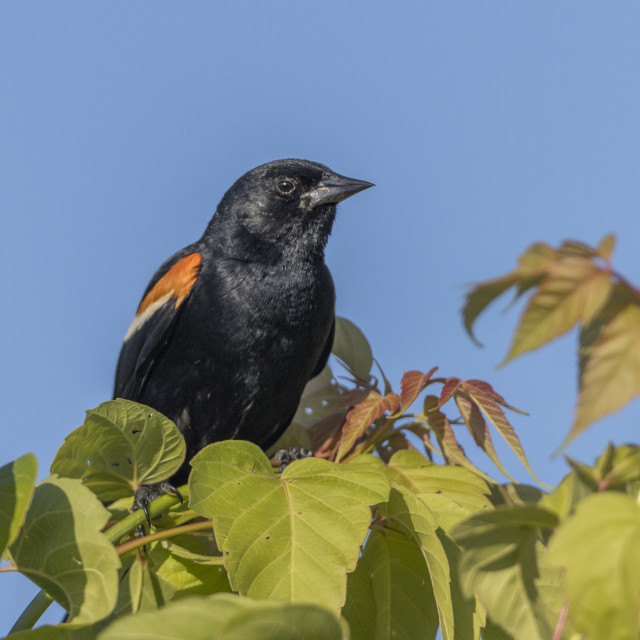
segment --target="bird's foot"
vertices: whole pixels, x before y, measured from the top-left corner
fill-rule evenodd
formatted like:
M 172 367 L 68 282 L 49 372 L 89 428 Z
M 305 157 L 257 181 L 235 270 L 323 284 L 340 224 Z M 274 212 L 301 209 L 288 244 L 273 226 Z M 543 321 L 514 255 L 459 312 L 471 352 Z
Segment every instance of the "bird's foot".
M 145 515 L 148 527 L 150 528 L 151 522 L 148 506 L 155 499 L 165 494 L 170 493 L 178 497 L 181 503 L 183 502 L 183 497 L 178 489 L 167 481 L 149 485 L 142 485 L 135 490 L 132 511 L 142 509 Z M 137 527 L 136 532 L 137 537 L 142 537 L 146 535 L 146 529 L 143 523 Z
M 279 464 L 279 472 L 282 473 L 287 466 L 293 461 L 313 456 L 313 451 L 299 447 L 293 447 L 288 449 L 282 449 L 276 452 L 272 459 L 276 460 Z

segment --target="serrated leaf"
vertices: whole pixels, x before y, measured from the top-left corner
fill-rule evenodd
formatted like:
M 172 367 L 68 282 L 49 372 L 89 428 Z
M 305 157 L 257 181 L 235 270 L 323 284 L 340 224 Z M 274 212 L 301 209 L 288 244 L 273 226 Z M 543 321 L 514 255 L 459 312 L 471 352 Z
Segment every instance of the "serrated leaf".
M 171 603 L 159 611 L 140 613 L 134 616 L 126 616 L 116 621 L 99 635 L 99 640 L 143 640 L 151 637 L 158 640 L 211 640 L 248 640 L 253 638 L 263 640 L 341 640 L 349 637 L 348 629 L 342 620 L 330 611 L 317 605 L 259 601 L 252 600 L 229 594 L 218 594 L 208 597 L 194 596 Z
M 6 547 L 14 541 L 24 521 L 26 513 L 32 498 L 37 474 L 37 460 L 33 454 L 29 453 L 0 468 L 0 554 L 4 553 Z
M 346 419 L 342 431 L 337 456 L 337 462 L 344 457 L 372 423 L 386 412 L 394 413 L 400 405 L 400 397 L 395 393 L 391 392 L 385 396 L 381 396 L 377 391 L 370 391 L 368 396 L 347 413 Z
M 591 347 L 581 380 L 581 387 L 575 419 L 570 432 L 562 446 L 563 448 L 589 425 L 608 414 L 617 411 L 640 392 L 640 305 L 633 304 L 628 306 L 601 330 L 598 339 Z
M 504 406 L 513 410 L 518 411 L 506 402 L 488 383 L 478 380 L 466 380 L 462 387 L 474 402 L 485 414 L 520 460 L 531 475 L 538 483 L 542 484 L 534 473 L 527 459 L 519 438 L 507 419 L 500 405 Z
M 638 637 L 640 630 L 640 507 L 632 497 L 612 492 L 591 495 L 577 505 L 575 515 L 562 524 L 551 538 L 549 549 L 549 560 L 552 564 L 565 568 L 566 594 L 569 605 L 569 619 L 577 630 L 587 634 L 591 640 L 619 640 Z
M 490 431 L 479 407 L 473 399 L 465 392 L 457 391 L 454 397 L 461 416 L 464 422 L 473 438 L 476 445 L 483 450 L 496 466 L 505 476 L 514 481 L 513 477 L 508 473 L 500 460 L 494 447 Z
M 427 395 L 424 400 L 424 407 L 423 412 L 427 423 L 436 437 L 443 456 L 448 463 L 454 465 L 459 465 L 487 479 L 489 478 L 475 467 L 466 456 L 463 449 L 458 442 L 448 419 L 444 413 L 439 410 L 439 400 L 436 396 Z M 425 443 L 428 447 L 428 439 L 424 438 Z
M 475 285 L 467 294 L 464 306 L 462 310 L 464 326 L 469 336 L 477 346 L 482 346 L 473 333 L 473 326 L 477 318 L 491 302 L 517 283 L 519 279 L 517 272 L 512 272 L 505 276 Z
M 477 345 L 481 346 L 473 333 L 473 325 L 476 319 L 489 304 L 512 286 L 516 286 L 516 298 L 538 283 L 545 272 L 547 267 L 556 256 L 555 250 L 543 243 L 536 243 L 528 248 L 520 257 L 518 268 L 502 277 L 478 284 L 468 294 L 462 311 L 465 329 L 471 338 Z
M 366 543 L 361 562 L 368 569 L 375 607 L 374 632 L 365 640 L 386 640 L 390 638 L 400 638 L 408 640 L 433 640 L 436 636 L 438 625 L 438 613 L 427 567 L 419 546 L 409 537 L 391 530 L 385 531 L 373 530 Z
M 286 599 L 295 602 L 317 602 L 337 611 L 343 605 L 346 591 L 346 574 L 355 569 L 361 545 L 366 537 L 371 517 L 370 505 L 386 500 L 389 485 L 383 471 L 374 465 L 360 464 L 337 465 L 314 457 L 291 463 L 279 478 L 274 477 L 269 461 L 257 446 L 246 442 L 230 441 L 213 444 L 203 450 L 191 461 L 194 468 L 190 480 L 191 507 L 203 515 L 213 518 L 217 543 L 224 557 L 232 588 L 251 597 Z
M 624 310 L 630 305 L 637 304 L 638 298 L 634 296 L 634 292 L 628 285 L 618 282 L 613 285 L 610 297 L 606 304 L 591 322 L 582 326 L 579 335 L 579 387 L 584 373 L 585 367 L 590 357 L 593 346 L 598 340 L 604 327 L 608 325 L 620 312 Z
M 439 465 L 432 463 L 419 453 L 411 451 L 397 451 L 388 463 L 388 472 L 395 481 L 411 489 L 417 496 L 432 512 L 439 526 L 449 532 L 453 526 L 478 511 L 493 508 L 488 498 L 490 489 L 482 478 L 464 468 L 450 465 Z
M 457 526 L 453 533 L 454 539 L 463 549 L 459 568 L 463 590 L 468 595 L 474 594 L 486 609 L 492 620 L 519 640 L 547 640 L 551 635 L 535 584 L 538 574 L 536 562 L 536 545 L 539 529 L 553 529 L 557 524 L 557 517 L 551 512 L 536 506 L 499 507 L 495 510 L 477 514 Z
M 452 398 L 462 383 L 461 379 L 454 377 L 448 377 L 445 381 L 441 390 L 438 406 L 441 407 Z
M 112 501 L 131 494 L 142 484 L 152 484 L 166 479 L 176 472 L 184 461 L 186 450 L 184 439 L 175 425 L 161 414 L 153 409 L 128 400 L 118 399 L 100 404 L 96 409 L 88 411 L 85 423 L 68 436 L 56 456 L 50 470 L 64 477 L 81 479 L 103 501 Z
M 107 616 L 115 606 L 118 590 L 118 570 L 120 561 L 114 548 L 100 530 L 108 520 L 109 514 L 94 495 L 76 480 L 53 477 L 44 481 L 37 486 L 22 529 L 10 549 L 12 557 L 19 571 L 28 577 L 44 590 L 69 612 L 71 621 L 81 624 L 97 621 Z
M 386 523 L 391 523 L 401 528 L 417 545 L 428 568 L 428 572 L 436 602 L 443 640 L 454 640 L 454 624 L 453 607 L 450 588 L 451 577 L 448 559 L 437 533 L 438 524 L 431 510 L 410 490 L 404 486 L 393 482 L 388 502 L 379 506 L 380 513 L 384 516 Z
M 336 317 L 336 323 L 334 343 L 332 349 L 332 353 L 336 356 L 359 378 L 366 381 L 369 380 L 371 368 L 373 364 L 373 355 L 368 341 L 360 329 L 354 323 L 343 317 Z
M 401 406 L 400 413 L 404 413 L 413 403 L 426 386 L 432 376 L 438 368 L 437 366 L 432 368 L 426 373 L 419 371 L 411 371 L 404 373 L 401 382 Z
M 518 272 L 528 277 L 544 273 L 546 269 L 556 258 L 557 252 L 546 243 L 539 242 L 531 245 L 518 259 Z
M 502 364 L 524 353 L 535 349 L 570 330 L 579 321 L 588 324 L 608 300 L 612 287 L 610 275 L 585 257 L 566 257 L 549 266 L 545 277 L 536 293 L 531 297 L 518 326 L 509 351 Z

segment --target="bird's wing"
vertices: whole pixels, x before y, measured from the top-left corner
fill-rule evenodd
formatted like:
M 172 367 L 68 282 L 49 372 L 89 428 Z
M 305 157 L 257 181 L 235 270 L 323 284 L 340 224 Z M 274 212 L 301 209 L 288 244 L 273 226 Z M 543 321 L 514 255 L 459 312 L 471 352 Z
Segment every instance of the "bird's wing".
M 335 324 L 336 326 L 335 315 L 333 321 L 328 337 L 327 341 L 325 345 L 322 353 L 313 371 L 311 376 L 312 378 L 320 374 L 326 365 L 332 350 L 335 334 Z
M 114 398 L 120 397 L 135 400 L 139 397 L 146 378 L 157 354 L 168 341 L 176 321 L 198 278 L 202 263 L 202 255 L 190 247 L 177 253 L 160 268 L 147 288 L 131 325 L 124 339 L 117 366 L 114 390 Z

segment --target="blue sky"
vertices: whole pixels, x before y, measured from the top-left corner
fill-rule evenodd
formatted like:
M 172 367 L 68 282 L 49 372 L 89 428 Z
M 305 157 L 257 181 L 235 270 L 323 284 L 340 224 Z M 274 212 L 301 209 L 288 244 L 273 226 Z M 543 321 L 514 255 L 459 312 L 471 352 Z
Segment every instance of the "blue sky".
M 613 263 L 634 282 L 639 282 L 640 169 L 640 4 L 631 2 L 344 2 L 168 2 L 164 0 L 98 3 L 5 0 L 0 5 L 0 268 L 3 275 L 3 305 L 0 317 L 0 389 L 3 411 L 1 464 L 33 450 L 43 478 L 65 435 L 82 422 L 84 411 L 109 398 L 119 347 L 148 279 L 167 256 L 200 236 L 224 191 L 246 170 L 277 157 L 301 157 L 326 163 L 338 172 L 378 184 L 342 205 L 326 255 L 336 282 L 338 312 L 361 326 L 389 378 L 397 385 L 403 371 L 440 365 L 440 374 L 487 380 L 513 404 L 531 414 L 512 419 L 534 468 L 543 481 L 556 484 L 567 468 L 562 458 L 550 458 L 570 427 L 575 397 L 575 333 L 498 371 L 521 306 L 501 314 L 507 300 L 489 309 L 476 328 L 485 349 L 479 349 L 465 336 L 459 314 L 467 284 L 502 274 L 514 266 L 517 255 L 535 240 L 556 244 L 571 237 L 595 244 L 608 231 L 619 236 Z M 567 450 L 570 455 L 590 462 L 608 442 L 637 441 L 638 402 L 592 428 Z M 37 590 L 24 577 L 5 574 L 0 581 L 0 633 L 5 632 Z M 520 481 L 530 481 L 525 471 L 503 446 L 505 464 Z

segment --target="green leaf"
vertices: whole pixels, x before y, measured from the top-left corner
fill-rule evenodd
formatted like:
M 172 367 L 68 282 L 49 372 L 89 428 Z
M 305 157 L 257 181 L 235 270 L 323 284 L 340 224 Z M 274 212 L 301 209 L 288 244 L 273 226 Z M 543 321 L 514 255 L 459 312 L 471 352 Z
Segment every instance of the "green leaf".
M 561 447 L 564 447 L 588 426 L 592 423 L 610 413 L 617 411 L 640 392 L 640 305 L 630 304 L 610 322 L 602 328 L 596 341 L 591 347 L 581 380 L 580 394 L 575 419 L 570 432 Z
M 50 625 L 40 627 L 36 629 L 27 630 L 11 634 L 11 640 L 95 640 L 97 633 L 92 626 L 78 626 L 66 624 Z
M 0 468 L 0 554 L 4 553 L 5 548 L 14 541 L 24 521 L 26 513 L 32 498 L 37 474 L 37 460 L 33 454 L 29 453 Z
M 142 484 L 152 484 L 166 479 L 176 472 L 184 461 L 186 450 L 184 439 L 174 424 L 154 409 L 123 399 L 119 399 L 103 403 L 93 410 L 87 411 L 87 417 L 84 424 L 69 435 L 58 452 L 51 467 L 51 471 L 64 477 L 79 478 L 102 500 L 111 501 L 130 495 Z
M 588 325 L 608 300 L 612 287 L 610 276 L 608 272 L 600 268 L 588 259 L 583 257 L 567 257 L 551 265 L 537 292 L 532 296 L 524 312 L 508 353 L 502 364 L 524 353 L 535 349 L 570 330 L 579 321 Z
M 560 520 L 565 520 L 574 509 L 576 504 L 592 493 L 595 489 L 583 480 L 578 473 L 574 472 L 567 474 L 554 490 L 544 496 L 538 505 L 556 513 Z
M 176 592 L 176 588 L 158 576 L 156 572 L 155 549 L 158 545 L 153 545 L 151 553 L 143 555 L 135 552 L 130 553 L 123 557 L 123 568 L 120 573 L 118 599 L 113 613 L 106 622 L 108 623 L 126 614 L 159 609 L 172 600 Z
M 226 571 L 222 565 L 202 563 L 175 555 L 161 545 L 155 545 L 153 552 L 153 558 L 156 565 L 155 570 L 157 575 L 176 590 L 176 597 L 184 597 L 188 595 L 207 595 L 219 592 L 227 592 L 231 591 Z
M 336 317 L 336 326 L 334 342 L 332 349 L 332 353 L 340 359 L 358 378 L 368 381 L 373 362 L 373 358 L 371 349 L 367 339 L 361 331 L 355 324 L 343 317 Z
M 432 512 L 439 526 L 448 532 L 456 524 L 478 511 L 493 508 L 487 495 L 491 492 L 485 481 L 473 473 L 461 467 L 450 465 L 438 465 L 431 462 L 416 451 L 405 450 L 396 452 L 388 463 L 388 472 L 395 481 L 411 489 Z
M 459 567 L 463 591 L 468 595 L 475 595 L 486 609 L 490 618 L 517 639 L 530 640 L 548 640 L 551 634 L 535 584 L 538 574 L 536 562 L 536 545 L 539 529 L 553 529 L 557 524 L 557 517 L 551 512 L 533 505 L 529 506 L 499 507 L 494 511 L 484 512 L 475 515 L 457 526 L 453 533 L 454 539 L 464 549 Z
M 10 551 L 18 570 L 43 589 L 68 611 L 73 622 L 80 624 L 97 621 L 107 616 L 115 606 L 118 590 L 118 570 L 120 561 L 114 548 L 100 530 L 107 522 L 109 514 L 92 492 L 75 480 L 53 477 L 44 481 L 37 486 L 23 526 Z
M 216 539 L 224 557 L 232 589 L 253 597 L 286 599 L 295 602 L 317 602 L 337 611 L 343 605 L 346 591 L 346 574 L 354 570 L 371 518 L 370 506 L 387 499 L 389 485 L 383 471 L 375 464 L 335 464 L 315 457 L 290 463 L 279 479 L 275 477 L 268 459 L 256 445 L 240 441 L 214 443 L 202 450 L 191 462 L 194 468 L 190 480 L 191 509 L 214 519 Z
M 464 306 L 462 310 L 464 326 L 469 336 L 478 346 L 482 346 L 473 333 L 473 325 L 478 317 L 487 306 L 503 293 L 516 284 L 520 278 L 517 272 L 513 272 L 503 277 L 491 280 L 477 285 L 467 294 Z
M 600 256 L 605 259 L 609 260 L 613 252 L 615 246 L 616 236 L 613 234 L 608 234 L 602 239 L 598 245 L 597 251 Z
M 261 601 L 252 600 L 228 594 L 217 594 L 209 597 L 193 596 L 170 604 L 158 611 L 140 613 L 134 616 L 126 616 L 116 621 L 100 634 L 99 640 L 141 640 L 151 638 L 158 640 L 211 640 L 248 640 L 252 639 L 269 640 L 339 640 L 349 637 L 348 628 L 342 620 L 330 611 L 316 605 Z
M 590 640 L 619 640 L 638 637 L 640 630 L 640 507 L 632 497 L 612 492 L 591 495 L 577 505 L 575 515 L 562 524 L 551 538 L 549 549 L 549 562 L 566 569 L 566 595 L 569 605 L 569 619 L 577 630 L 587 634 Z
M 438 525 L 436 520 L 429 508 L 409 488 L 393 482 L 388 502 L 379 506 L 380 512 L 383 516 L 385 523 L 392 523 L 402 529 L 417 545 L 428 568 L 428 573 L 434 593 L 443 637 L 446 640 L 454 638 L 454 617 L 450 586 L 451 579 L 450 574 L 449 561 L 437 533 Z
M 436 636 L 438 625 L 438 613 L 425 559 L 418 544 L 406 535 L 390 530 L 372 530 L 364 549 L 361 562 L 367 569 L 371 582 L 375 612 L 373 620 L 374 631 L 366 640 L 385 640 L 392 638 L 407 640 L 433 640 Z
M 347 581 L 347 592 L 346 601 L 341 613 L 349 624 L 351 635 L 351 640 L 372 640 L 375 636 L 377 610 L 374 600 L 372 578 L 365 560 L 361 557 L 354 572 L 348 574 Z M 363 556 L 368 552 L 366 546 Z
M 530 246 L 519 259 L 518 268 L 502 277 L 478 284 L 468 293 L 462 313 L 465 327 L 469 335 L 476 344 L 481 345 L 474 336 L 472 330 L 475 320 L 489 304 L 512 286 L 516 285 L 516 298 L 538 283 L 546 271 L 547 267 L 556 256 L 556 252 L 550 247 L 543 243 L 537 243 Z

